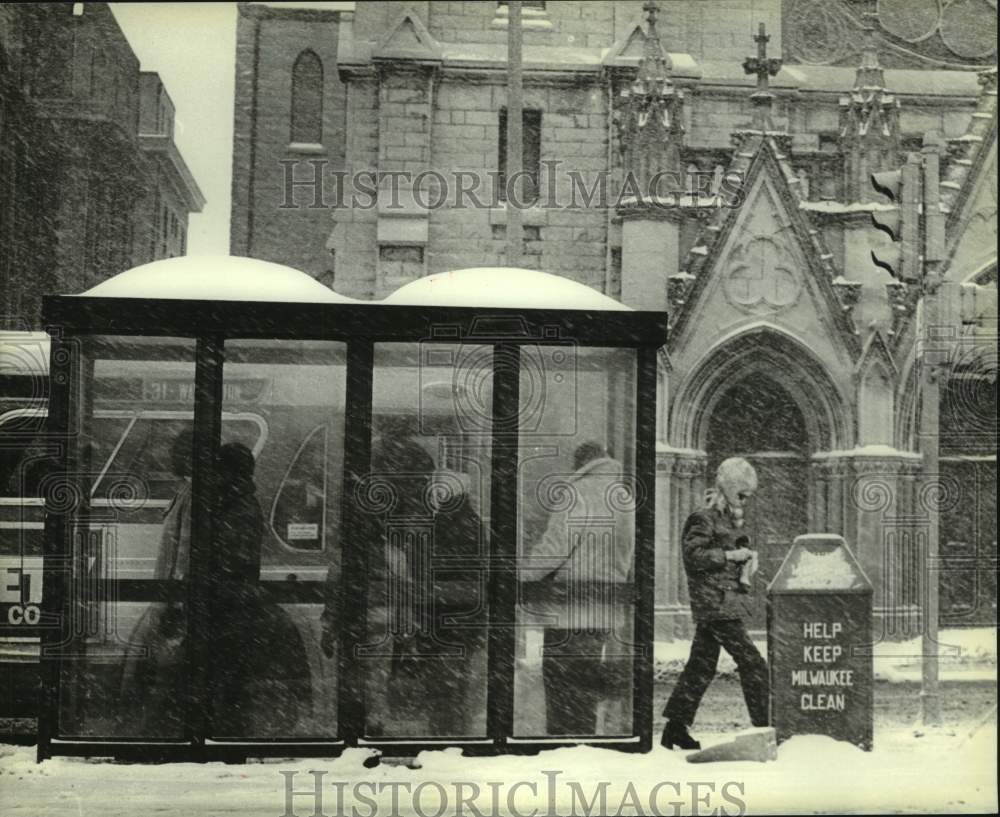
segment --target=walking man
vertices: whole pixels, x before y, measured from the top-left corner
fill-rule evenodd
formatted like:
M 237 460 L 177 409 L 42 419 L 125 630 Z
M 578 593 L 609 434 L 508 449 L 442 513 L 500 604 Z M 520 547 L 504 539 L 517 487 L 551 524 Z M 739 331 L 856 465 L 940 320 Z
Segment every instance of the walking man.
M 750 579 L 756 567 L 756 552 L 748 548 L 749 539 L 742 531 L 744 506 L 756 490 L 757 478 L 754 469 L 744 458 L 729 458 L 719 465 L 714 488 L 706 492 L 706 507 L 691 514 L 685 522 L 682 537 L 683 560 L 688 583 L 691 608 L 696 628 L 688 661 L 664 710 L 667 721 L 661 740 L 665 748 L 700 749 L 700 744 L 688 732 L 703 696 L 715 675 L 721 646 L 731 655 L 736 663 L 746 704 L 754 727 L 768 724 L 768 680 L 766 663 L 747 634 L 746 623 L 751 613 L 749 602 Z

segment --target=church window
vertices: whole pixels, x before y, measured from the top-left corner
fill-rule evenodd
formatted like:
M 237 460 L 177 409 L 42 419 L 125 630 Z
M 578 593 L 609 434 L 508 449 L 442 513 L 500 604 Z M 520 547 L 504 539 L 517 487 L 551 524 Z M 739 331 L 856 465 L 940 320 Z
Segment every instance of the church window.
M 525 202 L 535 202 L 539 195 L 541 152 L 541 133 L 542 111 L 529 109 L 522 111 L 522 163 L 527 175 L 523 179 L 523 194 Z M 506 201 L 507 160 L 507 108 L 501 108 L 499 112 L 498 135 L 498 167 L 499 171 L 498 186 L 498 197 L 500 201 Z
M 291 142 L 302 144 L 322 144 L 323 88 L 323 67 L 319 58 L 312 50 L 305 50 L 297 57 L 292 70 L 291 111 Z

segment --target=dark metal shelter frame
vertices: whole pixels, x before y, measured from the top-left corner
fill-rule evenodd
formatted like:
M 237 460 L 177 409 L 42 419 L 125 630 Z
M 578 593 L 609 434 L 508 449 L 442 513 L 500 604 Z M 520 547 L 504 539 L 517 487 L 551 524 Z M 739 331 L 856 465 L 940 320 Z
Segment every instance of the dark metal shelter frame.
M 589 744 L 633 752 L 648 752 L 652 742 L 655 434 L 657 351 L 666 341 L 666 314 L 657 312 L 412 306 L 378 304 L 237 302 L 164 299 L 53 296 L 45 298 L 44 321 L 52 335 L 50 432 L 69 440 L 88 374 L 79 341 L 95 335 L 189 338 L 195 340 L 193 502 L 190 577 L 186 587 L 163 587 L 170 582 L 100 579 L 109 585 L 101 597 L 143 602 L 183 600 L 189 612 L 187 636 L 193 661 L 184 739 L 75 737 L 60 733 L 60 697 L 63 692 L 64 632 L 74 602 L 71 565 L 74 551 L 71 511 L 49 511 L 45 525 L 44 616 L 56 625 L 45 630 L 42 643 L 43 698 L 39 709 L 39 760 L 56 755 L 112 756 L 129 760 L 239 760 L 249 756 L 336 756 L 347 747 L 368 746 L 388 754 L 411 755 L 423 749 L 457 745 L 468 754 L 531 753 L 564 745 Z M 361 666 L 349 657 L 364 637 L 365 604 L 354 599 L 342 603 L 339 654 L 338 733 L 321 739 L 273 738 L 235 741 L 210 739 L 205 695 L 208 681 L 203 657 L 209 648 L 208 543 L 212 538 L 212 466 L 220 443 L 223 370 L 227 339 L 338 340 L 346 345 L 346 421 L 341 519 L 348 531 L 360 515 L 347 484 L 351 474 L 367 474 L 371 464 L 374 346 L 380 342 L 480 343 L 486 329 L 493 351 L 489 622 L 485 739 L 366 739 Z M 541 346 L 566 343 L 636 350 L 636 375 L 634 479 L 649 489 L 635 511 L 633 638 L 637 647 L 632 666 L 632 735 L 621 738 L 514 739 L 515 608 L 517 595 L 518 429 L 520 350 L 526 344 Z M 348 541 L 342 547 L 341 598 L 364 592 L 364 553 Z M 322 582 L 267 582 L 267 594 L 277 602 L 298 603 L 322 600 Z M 62 466 L 70 476 L 77 471 L 75 446 L 65 445 Z

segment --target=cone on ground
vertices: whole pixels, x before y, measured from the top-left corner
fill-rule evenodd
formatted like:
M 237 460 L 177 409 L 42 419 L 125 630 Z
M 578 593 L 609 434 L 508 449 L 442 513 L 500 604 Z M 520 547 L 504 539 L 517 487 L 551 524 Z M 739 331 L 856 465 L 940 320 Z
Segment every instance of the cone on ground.
M 733 761 L 740 761 L 744 760 L 762 762 L 777 759 L 776 733 L 774 727 L 761 727 L 744 731 L 725 743 L 717 744 L 686 756 L 687 761 L 693 763 Z

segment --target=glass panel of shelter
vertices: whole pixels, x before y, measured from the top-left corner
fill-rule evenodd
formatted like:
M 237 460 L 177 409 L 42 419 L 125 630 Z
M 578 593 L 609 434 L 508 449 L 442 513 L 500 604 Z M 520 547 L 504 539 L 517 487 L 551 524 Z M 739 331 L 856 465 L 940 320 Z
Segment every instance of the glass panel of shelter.
M 62 737 L 134 737 L 180 739 L 186 737 L 188 668 L 185 644 L 188 614 L 185 603 L 191 539 L 191 476 L 193 453 L 195 343 L 192 339 L 104 337 L 81 340 L 81 379 L 70 429 L 69 470 L 54 468 L 40 487 L 50 512 L 68 513 L 69 560 L 65 568 L 66 611 L 57 645 L 60 675 L 57 734 Z
M 362 665 L 365 713 L 364 733 L 366 738 L 486 737 L 486 718 L 489 548 L 487 534 L 490 502 L 492 402 L 492 349 L 491 345 L 428 343 L 377 343 L 373 379 L 372 459 L 370 472 L 361 480 L 356 498 L 364 523 L 366 594 L 364 642 L 354 651 Z
M 523 738 L 627 737 L 632 735 L 635 505 L 634 461 L 636 402 L 636 355 L 634 350 L 569 346 L 521 347 L 519 438 L 518 592 L 514 689 L 514 737 Z
M 213 518 L 213 590 L 209 629 L 209 676 L 213 710 L 210 731 L 213 738 L 333 738 L 337 736 L 337 657 L 338 627 L 335 590 L 341 578 L 341 538 L 340 516 L 345 428 L 346 348 L 344 343 L 325 341 L 227 339 L 222 384 L 222 438 L 218 461 L 218 506 Z M 243 432 L 256 426 L 256 440 Z
M 340 512 L 345 440 L 345 344 L 325 341 L 227 340 L 222 385 L 220 456 L 216 462 L 207 626 L 208 736 L 219 739 L 338 738 L 338 629 L 333 600 L 342 581 Z M 362 644 L 348 644 L 360 663 L 365 711 L 364 736 L 370 739 L 485 738 L 487 715 L 493 348 L 490 344 L 380 343 L 375 345 L 371 470 L 358 480 L 355 501 L 367 522 L 351 532 L 351 545 L 366 552 L 366 624 Z M 195 340 L 168 338 L 98 338 L 85 343 L 71 474 L 59 474 L 71 502 L 70 629 L 63 635 L 58 730 L 59 737 L 184 739 L 199 729 L 186 704 L 192 669 L 188 664 L 187 557 L 190 550 L 195 358 Z M 632 724 L 636 351 L 525 344 L 521 353 L 519 432 L 519 564 L 513 734 L 524 737 L 630 736 Z

